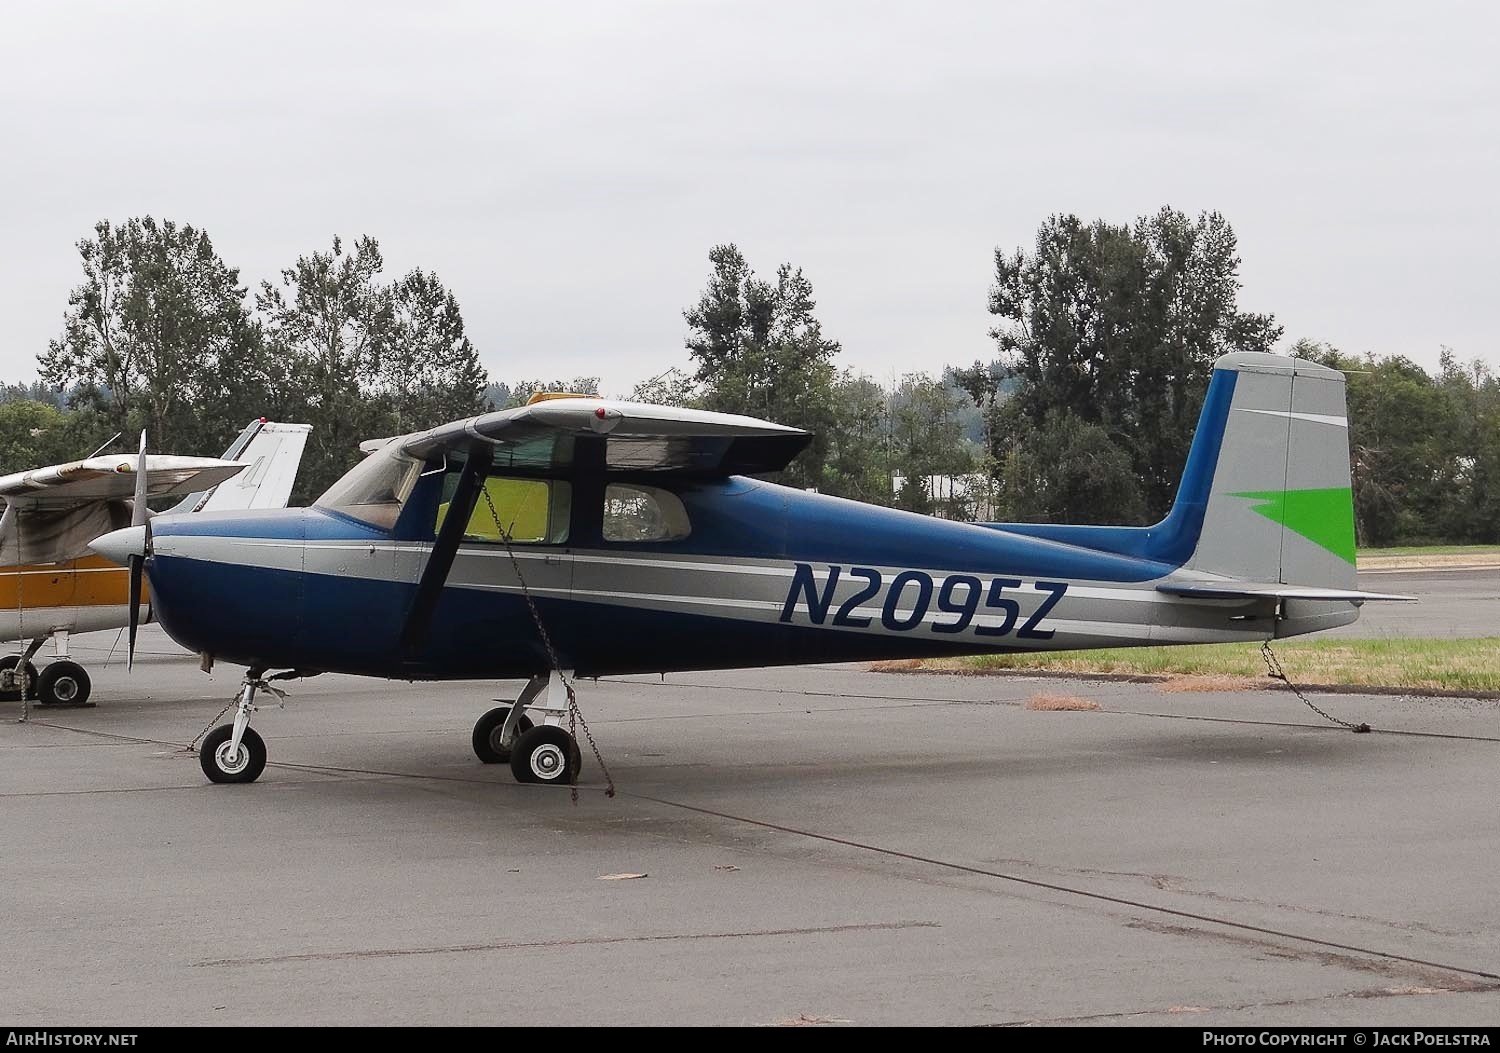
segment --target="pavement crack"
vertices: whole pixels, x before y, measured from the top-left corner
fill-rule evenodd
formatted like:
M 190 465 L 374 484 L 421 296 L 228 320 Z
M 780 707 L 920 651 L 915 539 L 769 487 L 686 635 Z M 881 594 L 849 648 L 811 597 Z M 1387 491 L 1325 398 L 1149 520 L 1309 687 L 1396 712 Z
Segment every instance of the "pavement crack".
M 1500 990 L 1500 983 L 1454 985 L 1447 983 L 1432 986 L 1418 985 L 1353 990 L 1298 998 L 1210 1005 L 1188 1004 L 1057 1017 L 1040 1017 L 1009 1020 L 988 1025 L 994 1027 L 1022 1027 L 1098 1023 L 1213 1013 L 1230 1013 L 1315 1006 L 1348 999 L 1365 1000 L 1418 997 L 1443 994 L 1486 993 Z
M 1385 956 L 1371 957 L 1320 948 L 1301 947 L 1267 940 L 1239 933 L 1222 932 L 1141 919 L 1126 923 L 1128 927 L 1152 932 L 1232 944 L 1285 960 L 1299 960 L 1407 981 L 1408 985 L 1394 989 L 1385 989 L 1387 993 L 1435 991 L 1467 993 L 1500 990 L 1500 980 L 1481 981 L 1458 975 L 1447 967 Z M 1361 997 L 1375 997 L 1381 993 L 1365 992 Z
M 1401 932 L 1422 932 L 1442 937 L 1461 938 L 1474 935 L 1470 932 L 1447 929 L 1416 921 L 1397 921 L 1376 916 L 1320 907 L 1229 894 L 1193 886 L 1189 878 L 1176 875 L 1135 871 L 1043 864 L 1028 860 L 1008 857 L 998 857 L 985 860 L 987 864 L 1027 869 L 1045 874 L 1128 879 L 1139 881 L 1154 889 L 1231 905 L 1259 907 L 1299 914 L 1371 924 Z
M 729 940 L 794 936 L 833 935 L 862 932 L 941 928 L 936 921 L 908 921 L 714 932 L 653 934 L 632 936 L 598 937 L 536 941 L 504 941 L 424 947 L 372 949 L 337 952 L 318 952 L 264 957 L 209 960 L 192 963 L 195 968 L 240 967 L 314 961 L 337 961 L 519 950 L 559 949 L 629 944 L 708 940 Z
M 849 848 L 1005 882 L 1141 912 L 1227 929 L 1254 939 L 1284 940 L 1318 949 L 1314 953 L 1338 952 L 1382 962 L 1390 962 L 1446 974 L 1475 977 L 1488 981 L 1500 981 L 1500 975 L 1474 966 L 1436 962 L 1388 951 L 1354 945 L 1226 917 L 1196 912 L 1084 888 L 924 855 L 709 808 L 646 794 L 623 791 L 621 796 Z M 1212 931 L 1176 925 L 1188 933 L 1209 935 Z

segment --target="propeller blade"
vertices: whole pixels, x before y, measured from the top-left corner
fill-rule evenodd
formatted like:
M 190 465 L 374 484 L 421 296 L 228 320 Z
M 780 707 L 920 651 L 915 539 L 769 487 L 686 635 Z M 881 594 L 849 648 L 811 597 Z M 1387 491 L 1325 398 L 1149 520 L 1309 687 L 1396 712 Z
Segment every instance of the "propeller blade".
M 467 526 L 477 504 L 485 471 L 491 462 L 492 453 L 488 445 L 475 444 L 470 450 L 443 522 L 416 589 L 401 636 L 402 648 L 409 651 L 424 642 L 441 593 Z
M 132 670 L 139 620 L 139 607 L 143 582 L 144 556 L 132 553 L 128 558 L 129 576 L 129 610 L 128 633 L 127 671 Z
M 140 439 L 139 454 L 137 463 L 132 521 L 132 526 L 140 526 L 146 523 L 148 515 L 147 496 L 149 477 L 147 466 L 147 443 L 145 430 L 143 430 Z
M 147 465 L 147 437 L 144 428 L 141 433 L 137 465 L 132 516 L 132 526 L 144 527 L 144 537 L 141 551 L 130 555 L 128 560 L 129 576 L 129 605 L 127 671 L 133 670 L 133 660 L 139 624 L 139 612 L 144 586 L 144 563 L 150 540 L 149 514 L 147 497 L 148 493 L 149 473 Z

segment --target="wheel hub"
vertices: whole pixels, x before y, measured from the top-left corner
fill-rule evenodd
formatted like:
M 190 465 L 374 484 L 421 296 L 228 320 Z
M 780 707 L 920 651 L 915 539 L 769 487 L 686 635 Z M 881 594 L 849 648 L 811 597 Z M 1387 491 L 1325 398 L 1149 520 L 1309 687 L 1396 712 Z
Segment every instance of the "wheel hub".
M 77 682 L 74 678 L 65 676 L 56 680 L 53 685 L 53 692 L 59 702 L 67 703 L 73 701 L 79 693 L 79 687 Z
M 559 777 L 567 765 L 564 752 L 555 744 L 547 743 L 533 751 L 530 758 L 530 765 L 533 773 L 542 781 L 552 781 Z
M 217 748 L 215 755 L 216 764 L 227 774 L 237 774 L 241 772 L 248 766 L 250 755 L 249 750 L 242 745 L 237 751 L 232 749 L 232 742 L 226 741 Z

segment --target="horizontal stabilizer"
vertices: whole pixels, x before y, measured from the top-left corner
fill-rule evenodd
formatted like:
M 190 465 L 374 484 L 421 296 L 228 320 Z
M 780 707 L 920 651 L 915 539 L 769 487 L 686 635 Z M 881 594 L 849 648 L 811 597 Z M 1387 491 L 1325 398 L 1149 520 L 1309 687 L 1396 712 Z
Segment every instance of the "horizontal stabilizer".
M 1156 590 L 1167 594 L 1191 598 L 1212 599 L 1261 599 L 1343 601 L 1359 603 L 1370 601 L 1415 601 L 1417 597 L 1409 595 L 1375 593 L 1344 589 L 1280 584 L 1238 583 L 1203 583 L 1159 584 Z

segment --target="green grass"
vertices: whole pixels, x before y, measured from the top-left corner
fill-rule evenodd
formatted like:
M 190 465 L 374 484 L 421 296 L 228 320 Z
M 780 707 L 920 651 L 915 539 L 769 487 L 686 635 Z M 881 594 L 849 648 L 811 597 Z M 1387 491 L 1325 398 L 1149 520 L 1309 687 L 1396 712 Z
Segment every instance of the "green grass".
M 1288 676 L 1297 683 L 1392 687 L 1415 691 L 1428 690 L 1500 692 L 1500 637 L 1461 639 L 1397 639 L 1290 641 L 1272 644 Z M 924 661 L 919 667 L 924 670 L 978 673 L 1025 669 L 1061 673 L 1106 673 L 1136 675 L 1266 678 L 1266 667 L 1256 643 L 1109 649 L 1093 651 L 982 656 Z
M 1400 557 L 1434 555 L 1500 555 L 1500 546 L 1492 545 L 1431 545 L 1427 546 L 1399 546 L 1383 548 L 1359 548 L 1356 553 L 1358 558 L 1387 556 Z

